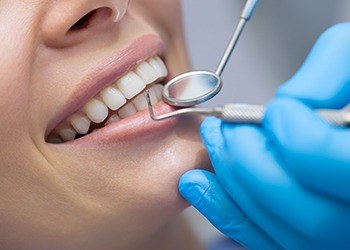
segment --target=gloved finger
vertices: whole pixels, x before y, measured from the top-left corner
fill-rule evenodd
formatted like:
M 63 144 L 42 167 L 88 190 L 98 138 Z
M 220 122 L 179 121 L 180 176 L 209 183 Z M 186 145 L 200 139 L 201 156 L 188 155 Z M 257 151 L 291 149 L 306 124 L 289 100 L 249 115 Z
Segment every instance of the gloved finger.
M 350 131 L 346 129 L 338 128 L 326 123 L 304 104 L 295 100 L 285 98 L 274 101 L 267 107 L 265 117 L 264 126 L 275 143 L 288 170 L 292 172 L 301 183 L 312 189 L 322 193 L 350 203 L 350 192 L 345 190 L 350 190 Z
M 350 102 L 350 72 L 349 68 L 350 62 L 350 23 L 343 23 L 335 26 L 329 29 L 319 38 L 302 67 L 288 82 L 279 89 L 276 96 L 286 96 L 298 98 L 310 105 L 316 108 L 342 108 Z
M 235 141 L 235 138 L 229 137 L 224 138 L 221 129 L 222 122 L 215 118 L 208 118 L 202 123 L 201 132 L 203 142 L 207 149 L 216 173 L 223 187 L 249 218 L 257 224 L 277 242 L 284 247 L 297 249 L 301 246 L 305 247 L 307 244 L 307 240 L 297 233 L 289 226 L 265 210 L 247 192 L 241 187 L 236 179 L 236 172 L 234 163 L 236 156 L 231 155 L 230 149 L 227 149 L 227 142 Z M 242 146 L 242 150 L 247 150 L 244 140 L 233 147 L 236 149 Z M 256 156 L 252 156 L 253 159 Z
M 334 242 L 350 236 L 350 225 L 344 225 L 343 221 L 350 221 L 350 214 L 347 206 L 333 202 L 329 200 L 309 192 L 304 189 L 285 172 L 283 168 L 279 163 L 271 147 L 261 129 L 249 126 L 234 126 L 224 123 L 222 126 L 223 137 L 231 139 L 226 140 L 226 147 L 231 157 L 234 170 L 230 170 L 227 168 L 220 167 L 220 173 L 218 177 L 221 183 L 224 182 L 223 187 L 230 186 L 229 180 L 227 176 L 234 172 L 236 179 L 243 189 L 264 209 L 278 220 L 294 229 L 296 234 L 306 236 L 306 242 L 319 241 L 321 245 L 330 242 Z M 280 227 L 273 227 L 260 219 L 251 211 L 248 216 L 269 234 L 277 237 L 281 234 Z M 244 212 L 246 212 L 245 206 L 240 200 L 234 199 Z M 230 194 L 231 190 L 226 189 Z M 255 213 L 260 213 L 257 209 Z M 330 232 L 329 228 L 334 229 Z
M 279 249 L 278 245 L 268 236 L 252 222 L 246 216 L 234 202 L 222 187 L 214 174 L 203 170 L 191 170 L 183 175 L 180 179 L 179 184 L 179 190 L 183 197 L 201 213 L 216 227 L 225 234 L 249 249 Z
M 223 160 L 221 159 L 216 159 L 217 153 L 215 153 L 223 150 L 224 142 L 224 138 L 222 137 L 221 128 L 222 120 L 219 119 L 214 117 L 207 117 L 203 122 L 201 126 L 200 132 L 202 140 L 209 154 L 211 161 L 213 162 L 217 160 Z

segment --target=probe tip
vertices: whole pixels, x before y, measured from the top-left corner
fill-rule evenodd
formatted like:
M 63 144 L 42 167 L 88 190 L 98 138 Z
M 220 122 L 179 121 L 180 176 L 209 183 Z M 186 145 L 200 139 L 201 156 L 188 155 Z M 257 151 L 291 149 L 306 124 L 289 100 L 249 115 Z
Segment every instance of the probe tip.
M 144 91 L 147 93 L 145 94 L 146 96 L 148 107 L 149 112 L 151 117 L 153 120 L 157 120 L 155 116 L 152 104 L 150 95 L 149 90 Z

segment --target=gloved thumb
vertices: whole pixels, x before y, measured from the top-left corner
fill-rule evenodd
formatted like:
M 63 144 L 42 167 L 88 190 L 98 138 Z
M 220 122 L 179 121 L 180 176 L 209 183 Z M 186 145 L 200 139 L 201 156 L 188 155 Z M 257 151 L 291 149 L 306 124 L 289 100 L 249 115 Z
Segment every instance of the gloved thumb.
M 203 170 L 191 170 L 183 175 L 180 179 L 179 184 L 179 190 L 183 197 L 205 216 L 210 222 L 222 232 L 246 247 L 250 249 L 279 249 L 280 247 L 268 236 L 251 221 L 246 216 L 226 192 L 223 188 L 214 174 Z
M 350 101 L 350 72 L 349 68 L 350 62 L 350 22 L 336 25 L 329 29 L 319 38 L 302 67 L 286 84 L 281 87 L 277 93 L 277 97 L 290 97 L 297 98 L 309 105 L 315 108 L 341 108 L 347 105 Z

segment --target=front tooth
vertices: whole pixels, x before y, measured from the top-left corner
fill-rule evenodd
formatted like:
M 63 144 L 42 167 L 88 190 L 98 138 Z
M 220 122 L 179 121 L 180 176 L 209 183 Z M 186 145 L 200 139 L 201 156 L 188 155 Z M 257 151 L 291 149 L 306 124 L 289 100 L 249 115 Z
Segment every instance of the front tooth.
M 121 92 L 117 89 L 112 87 L 105 88 L 107 89 L 102 90 L 100 94 L 102 99 L 107 106 L 112 110 L 114 111 L 118 109 L 124 105 L 127 101 Z
M 89 130 L 91 122 L 89 118 L 86 116 L 82 114 L 78 114 L 80 115 L 74 115 L 69 119 L 71 124 L 76 131 L 77 132 L 82 135 L 87 134 Z
M 159 77 L 157 73 L 153 67 L 147 62 L 143 62 L 137 67 L 136 72 L 146 84 L 150 84 L 158 80 Z
M 117 115 L 112 115 L 108 120 L 106 123 L 106 125 L 112 124 L 113 123 L 117 121 L 120 121 L 120 117 Z
M 165 64 L 161 58 L 157 56 L 156 58 L 155 56 L 155 58 L 158 63 L 158 64 L 160 67 L 162 71 L 162 77 L 164 77 L 168 76 L 168 70 Z
M 146 97 L 142 94 L 140 95 L 133 100 L 133 102 L 132 102 L 138 111 L 142 111 L 147 109 L 148 107 L 147 101 Z
M 146 85 L 143 81 L 138 75 L 133 72 L 130 72 L 119 80 L 117 84 L 118 88 L 127 99 L 131 99 L 142 91 L 146 86 Z
M 72 128 L 65 128 L 59 131 L 59 135 L 63 141 L 70 141 L 74 140 L 76 135 L 76 131 Z
M 95 123 L 100 123 L 104 121 L 107 118 L 108 114 L 108 109 L 106 105 L 102 102 L 96 99 L 93 99 L 87 103 L 84 107 L 84 110 L 89 119 Z
M 154 69 L 157 73 L 159 77 L 163 78 L 167 76 L 168 74 L 167 68 L 166 67 L 162 60 L 159 58 L 155 57 L 148 60 L 149 63 Z
M 118 113 L 120 118 L 122 118 L 123 119 L 133 115 L 137 113 L 137 111 L 133 104 L 131 103 L 130 103 L 126 105 L 121 109 L 120 109 Z

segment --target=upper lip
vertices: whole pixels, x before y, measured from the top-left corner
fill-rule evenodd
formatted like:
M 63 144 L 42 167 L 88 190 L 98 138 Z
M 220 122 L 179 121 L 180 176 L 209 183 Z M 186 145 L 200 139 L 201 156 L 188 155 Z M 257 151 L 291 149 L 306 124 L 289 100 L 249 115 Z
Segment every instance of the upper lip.
M 136 66 L 139 62 L 144 61 L 153 56 L 157 55 L 162 56 L 164 53 L 165 47 L 160 37 L 152 34 L 143 36 L 135 40 L 126 48 L 117 52 L 106 60 L 97 68 L 93 70 L 91 74 L 79 83 L 68 99 L 60 113 L 50 122 L 46 132 L 46 136 L 51 133 L 54 128 L 67 117 L 75 112 L 92 98 L 97 95 L 100 91 L 114 82 L 124 74 L 126 73 Z

